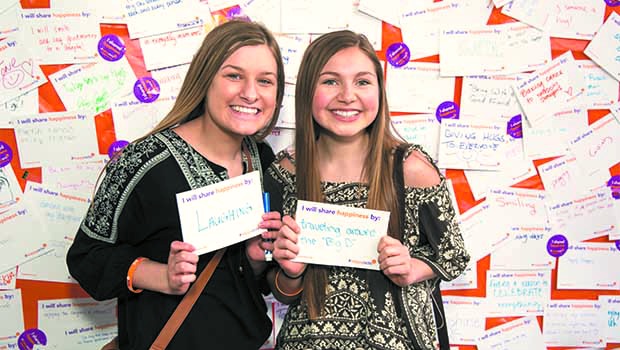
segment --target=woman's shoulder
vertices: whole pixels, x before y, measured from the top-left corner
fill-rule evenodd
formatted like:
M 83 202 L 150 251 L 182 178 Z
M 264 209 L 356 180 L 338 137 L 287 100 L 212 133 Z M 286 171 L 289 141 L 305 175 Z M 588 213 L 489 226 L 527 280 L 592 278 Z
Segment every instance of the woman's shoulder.
M 407 144 L 405 150 L 403 163 L 403 167 L 405 186 L 415 188 L 425 188 L 437 186 L 442 182 L 443 176 L 439 171 L 432 158 L 420 145 L 412 144 Z

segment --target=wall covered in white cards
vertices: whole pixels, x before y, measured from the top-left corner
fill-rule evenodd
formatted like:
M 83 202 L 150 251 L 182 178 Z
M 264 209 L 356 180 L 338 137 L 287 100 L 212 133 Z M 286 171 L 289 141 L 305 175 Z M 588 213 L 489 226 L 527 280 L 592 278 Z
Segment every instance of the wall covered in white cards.
M 95 302 L 69 276 L 63 259 L 88 205 L 100 171 L 111 155 L 152 128 L 171 108 L 193 54 L 212 27 L 237 16 L 265 23 L 277 36 L 286 66 L 286 95 L 278 126 L 268 139 L 276 152 L 292 143 L 294 126 L 294 86 L 301 55 L 311 40 L 322 33 L 345 28 L 366 34 L 383 62 L 393 126 L 406 140 L 423 145 L 448 177 L 472 264 L 459 279 L 441 284 L 447 326 L 454 349 L 526 349 L 620 348 L 620 169 L 620 14 L 619 0 L 380 0 L 244 0 L 174 0 L 79 2 L 68 0 L 3 0 L 0 5 L 0 311 L 0 349 L 97 349 L 116 333 L 115 301 Z M 272 348 L 286 307 L 267 299 L 275 330 L 263 348 Z

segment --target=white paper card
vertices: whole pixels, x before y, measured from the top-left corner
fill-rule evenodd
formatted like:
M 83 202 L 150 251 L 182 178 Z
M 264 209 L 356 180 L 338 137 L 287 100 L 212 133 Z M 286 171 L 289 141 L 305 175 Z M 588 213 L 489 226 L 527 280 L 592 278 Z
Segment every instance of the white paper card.
M 585 49 L 584 53 L 604 69 L 617 80 L 620 80 L 620 65 L 618 49 L 620 48 L 620 14 L 612 11 L 610 15 L 591 41 Z
M 211 185 L 176 194 L 182 232 L 184 241 L 193 244 L 196 249 L 195 253 L 199 255 L 234 244 L 260 234 L 262 230 L 258 229 L 258 224 L 262 221 L 263 207 L 260 175 L 257 170 L 249 173 Z
M 296 213 L 296 221 L 300 227 L 301 231 L 298 237 L 299 252 L 294 261 L 318 264 L 342 266 L 379 270 L 378 255 L 377 249 L 380 238 L 386 235 L 389 221 L 389 212 L 374 210 L 341 206 L 332 204 L 303 201 L 298 201 Z

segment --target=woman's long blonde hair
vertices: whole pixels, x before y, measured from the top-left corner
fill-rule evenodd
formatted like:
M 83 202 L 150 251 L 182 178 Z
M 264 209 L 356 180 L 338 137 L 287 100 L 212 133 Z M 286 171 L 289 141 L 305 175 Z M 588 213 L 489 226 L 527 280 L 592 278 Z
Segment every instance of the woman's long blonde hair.
M 176 100 L 171 110 L 161 122 L 144 137 L 196 118 L 204 114 L 207 102 L 206 100 L 207 92 L 216 74 L 225 60 L 237 50 L 244 46 L 267 45 L 271 51 L 277 64 L 277 87 L 276 104 L 273 116 L 268 125 L 253 136 L 258 142 L 270 134 L 276 123 L 283 100 L 285 79 L 283 62 L 278 44 L 271 32 L 261 24 L 236 20 L 220 24 L 207 34 L 200 48 L 193 58 Z
M 267 45 L 271 51 L 277 64 L 277 88 L 276 103 L 273 116 L 267 126 L 252 136 L 256 141 L 260 141 L 270 134 L 277 122 L 283 99 L 285 82 L 284 67 L 279 46 L 273 34 L 261 24 L 237 20 L 232 20 L 215 27 L 204 39 L 201 46 L 192 59 L 180 90 L 173 106 L 166 116 L 149 133 L 131 142 L 136 143 L 153 134 L 199 117 L 204 114 L 207 103 L 207 91 L 224 61 L 238 49 L 245 46 Z M 120 156 L 120 151 L 113 156 L 112 160 L 105 165 L 98 177 L 96 184 L 100 182 L 101 178 L 114 158 Z M 93 198 L 97 189 L 96 185 L 93 191 Z
M 367 208 L 390 211 L 389 235 L 400 239 L 401 232 L 397 232 L 399 213 L 395 188 L 392 176 L 392 156 L 394 148 L 401 143 L 390 131 L 390 119 L 382 66 L 371 44 L 365 36 L 346 30 L 324 34 L 309 45 L 304 54 L 297 77 L 295 96 L 295 112 L 296 130 L 295 134 L 296 186 L 298 199 L 311 201 L 324 202 L 325 198 L 321 188 L 321 176 L 318 165 L 317 140 L 321 134 L 321 127 L 314 119 L 312 113 L 312 104 L 318 79 L 322 69 L 333 55 L 346 48 L 357 47 L 372 61 L 378 81 L 379 97 L 379 109 L 375 120 L 365 129 L 369 136 L 369 147 L 363 168 L 362 178 L 368 182 L 369 190 Z M 309 265 L 304 280 L 304 290 L 303 299 L 307 304 L 310 317 L 315 318 L 320 315 L 324 303 L 327 280 L 327 268 L 319 265 Z

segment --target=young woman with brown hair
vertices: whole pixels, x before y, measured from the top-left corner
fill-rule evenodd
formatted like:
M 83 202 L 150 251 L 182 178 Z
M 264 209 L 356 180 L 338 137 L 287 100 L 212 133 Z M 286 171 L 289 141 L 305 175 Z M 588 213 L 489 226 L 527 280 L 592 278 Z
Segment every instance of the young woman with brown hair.
M 225 180 L 242 174 L 251 168 L 262 172 L 275 159 L 272 149 L 261 141 L 275 125 L 284 94 L 284 70 L 279 48 L 272 34 L 260 24 L 232 21 L 216 27 L 208 34 L 194 57 L 172 110 L 151 133 L 126 147 L 121 154 L 108 164 L 104 178 L 68 252 L 67 263 L 71 274 L 92 297 L 98 300 L 118 298 L 118 328 L 120 349 L 148 349 L 193 282 L 214 254 L 195 255 L 192 244 L 183 242 L 175 194 Z M 181 350 L 207 348 L 236 349 L 258 349 L 264 342 L 272 330 L 261 291 L 269 291 L 264 281 L 266 265 L 263 253 L 266 247 L 259 236 L 229 247 L 210 280 L 167 348 Z M 280 213 L 272 212 L 264 215 L 260 228 L 276 230 L 281 226 Z
M 433 311 L 433 294 L 438 295 L 439 279 L 449 280 L 457 277 L 465 268 L 469 260 L 450 200 L 445 180 L 426 153 L 418 145 L 407 145 L 392 134 L 382 66 L 371 45 L 365 37 L 349 31 L 339 31 L 323 35 L 311 43 L 304 54 L 297 79 L 295 98 L 296 129 L 294 150 L 283 151 L 266 173 L 265 186 L 274 199 L 273 207 L 285 215 L 275 243 L 273 254 L 281 269 L 271 271 L 268 277 L 275 296 L 284 302 L 291 303 L 277 339 L 277 349 L 437 349 L 440 338 L 447 347 L 447 333 L 441 310 Z M 390 211 L 389 235 L 382 238 L 377 248 L 380 271 L 323 265 L 308 264 L 292 261 L 299 252 L 297 241 L 300 228 L 294 218 L 297 199 Z M 395 162 L 402 162 L 403 185 L 397 186 L 393 177 Z M 404 149 L 404 160 L 394 158 L 396 148 Z M 398 203 L 403 191 L 402 208 Z

